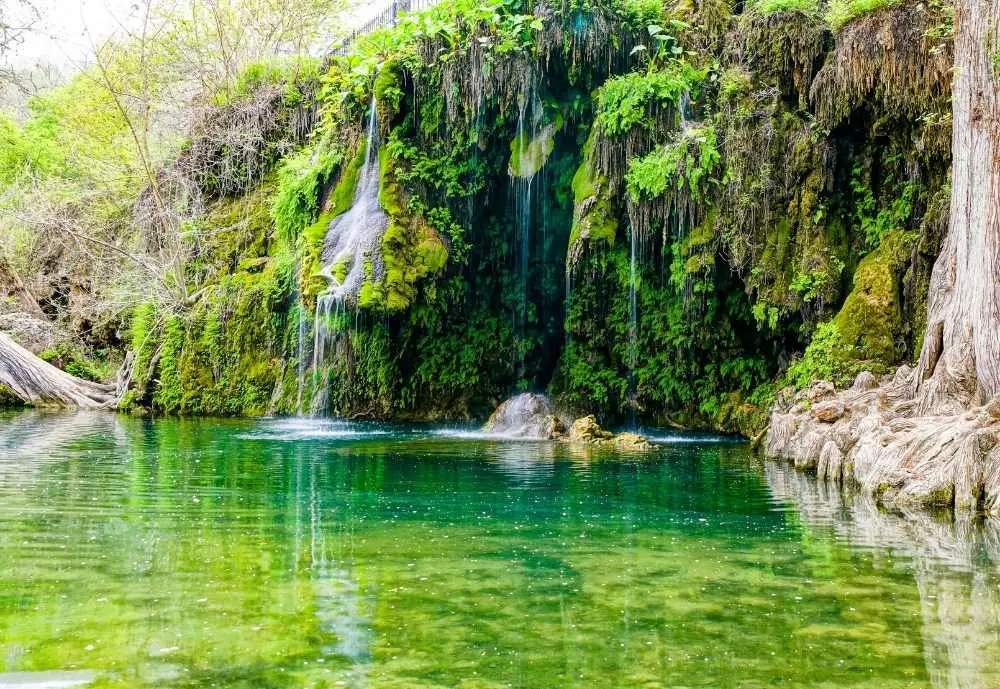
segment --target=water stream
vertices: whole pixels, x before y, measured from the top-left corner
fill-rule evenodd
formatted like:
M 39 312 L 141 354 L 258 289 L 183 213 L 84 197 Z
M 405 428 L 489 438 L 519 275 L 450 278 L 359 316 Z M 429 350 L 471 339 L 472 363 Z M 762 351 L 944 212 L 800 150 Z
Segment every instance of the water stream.
M 537 80 L 534 74 L 528 74 L 518 101 L 518 118 L 515 136 L 519 154 L 516 167 L 513 158 L 509 173 L 517 249 L 516 260 L 516 273 L 518 281 L 518 297 L 513 316 L 515 333 L 520 338 L 525 337 L 530 311 L 531 297 L 529 285 L 531 268 L 531 252 L 533 235 L 540 220 L 544 221 L 544 214 L 539 214 L 536 207 L 541 205 L 537 181 L 544 163 L 539 167 L 525 161 L 532 157 L 531 147 L 539 139 L 544 127 L 543 105 L 539 94 Z M 522 375 L 525 368 L 524 351 L 521 347 L 518 358 Z

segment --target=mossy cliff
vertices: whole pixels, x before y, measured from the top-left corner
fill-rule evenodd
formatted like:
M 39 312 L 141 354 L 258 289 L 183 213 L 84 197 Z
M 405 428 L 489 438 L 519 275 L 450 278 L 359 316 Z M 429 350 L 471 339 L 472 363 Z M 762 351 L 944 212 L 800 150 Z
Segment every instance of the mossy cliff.
M 929 276 L 948 219 L 950 19 L 948 6 L 900 2 L 864 13 L 858 7 L 710 0 L 694 3 L 592 1 L 548 4 L 448 2 L 359 41 L 351 55 L 331 60 L 308 93 L 318 119 L 306 138 L 287 133 L 288 147 L 276 158 L 270 145 L 249 189 L 216 188 L 204 221 L 236 212 L 245 218 L 238 236 L 217 238 L 189 269 L 211 272 L 206 290 L 188 311 L 160 316 L 152 304 L 133 314 L 132 346 L 138 353 L 133 404 L 169 412 L 216 413 L 306 412 L 371 417 L 479 417 L 516 390 L 548 390 L 574 411 L 596 412 L 604 422 L 671 422 L 755 433 L 777 386 L 823 377 L 846 380 L 862 369 L 886 371 L 917 352 Z M 321 275 L 323 241 L 332 219 L 352 206 L 364 157 L 373 102 L 378 124 L 379 201 L 390 223 L 370 256 L 359 297 L 315 318 L 328 279 Z

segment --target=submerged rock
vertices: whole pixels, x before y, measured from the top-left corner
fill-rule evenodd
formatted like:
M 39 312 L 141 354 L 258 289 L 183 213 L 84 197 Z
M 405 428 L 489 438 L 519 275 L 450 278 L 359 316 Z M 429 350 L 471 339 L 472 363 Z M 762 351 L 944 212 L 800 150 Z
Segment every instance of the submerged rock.
M 614 435 L 600 427 L 595 416 L 591 415 L 576 420 L 570 428 L 569 437 L 570 442 L 594 443 L 610 441 Z
M 562 437 L 566 430 L 565 422 L 547 397 L 532 393 L 523 393 L 503 402 L 491 416 L 484 427 L 484 431 L 515 437 L 545 439 L 556 439 Z
M 602 428 L 593 415 L 582 417 L 567 426 L 567 420 L 543 394 L 523 393 L 506 401 L 499 406 L 484 426 L 485 431 L 511 437 L 561 441 L 573 444 L 607 448 L 631 452 L 652 450 L 653 446 L 647 439 L 634 433 L 622 433 L 617 435 Z

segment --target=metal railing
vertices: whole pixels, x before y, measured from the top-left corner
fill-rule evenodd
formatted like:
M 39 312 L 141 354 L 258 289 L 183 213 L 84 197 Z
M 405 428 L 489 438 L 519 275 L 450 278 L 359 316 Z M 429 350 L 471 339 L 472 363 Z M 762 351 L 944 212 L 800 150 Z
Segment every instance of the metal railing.
M 331 56 L 341 56 L 346 55 L 350 52 L 357 40 L 380 29 L 395 26 L 398 22 L 401 15 L 408 13 L 422 11 L 441 3 L 444 0 L 389 0 L 368 22 L 353 31 L 329 52 Z

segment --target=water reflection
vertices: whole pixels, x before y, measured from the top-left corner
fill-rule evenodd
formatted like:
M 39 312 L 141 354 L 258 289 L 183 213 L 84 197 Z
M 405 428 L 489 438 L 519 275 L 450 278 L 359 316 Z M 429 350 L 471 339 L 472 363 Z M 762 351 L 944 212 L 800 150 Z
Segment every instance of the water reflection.
M 879 689 L 997 686 L 996 526 L 950 524 L 918 515 L 901 519 L 777 465 L 753 466 L 745 446 L 726 443 L 673 443 L 644 458 L 574 450 L 562 444 L 443 438 L 418 427 L 233 420 L 133 419 L 108 415 L 49 417 L 27 414 L 2 417 L 0 475 L 0 673 L 93 672 L 103 688 L 162 689 L 353 687 L 392 688 L 652 689 L 685 686 L 726 689 L 843 687 Z
M 828 530 L 850 545 L 871 550 L 878 557 L 905 561 L 913 572 L 920 600 L 926 669 L 934 687 L 944 689 L 984 689 L 1000 686 L 1000 522 L 994 519 L 952 518 L 951 514 L 933 514 L 918 510 L 898 510 L 891 512 L 881 509 L 870 496 L 814 479 L 783 464 L 767 462 L 764 468 L 767 484 L 777 499 L 794 504 L 803 521 L 811 528 Z

